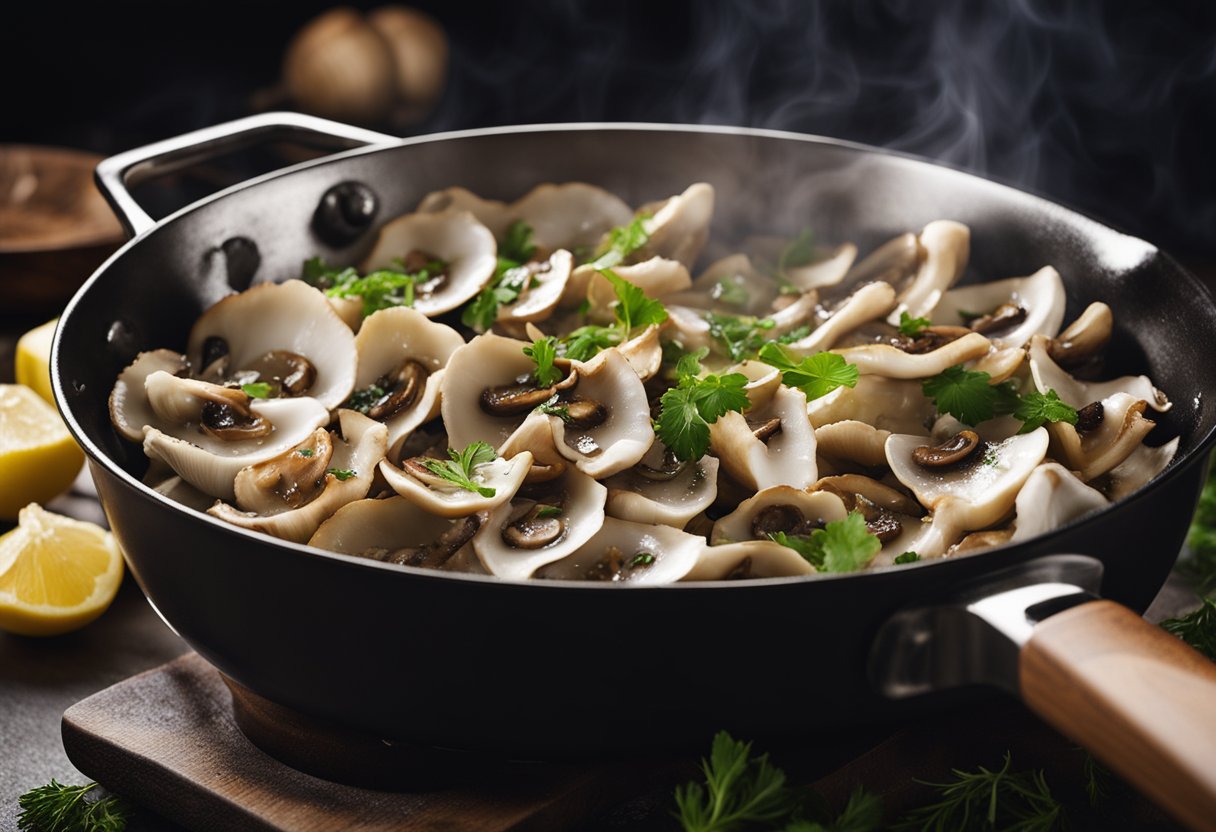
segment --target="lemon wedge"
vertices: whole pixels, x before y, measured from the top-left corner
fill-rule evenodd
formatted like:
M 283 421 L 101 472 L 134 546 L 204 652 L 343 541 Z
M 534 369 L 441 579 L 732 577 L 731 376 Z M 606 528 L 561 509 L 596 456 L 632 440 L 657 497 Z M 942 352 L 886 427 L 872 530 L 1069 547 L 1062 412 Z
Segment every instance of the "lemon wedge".
M 18 526 L 0 538 L 0 629 L 24 635 L 39 636 L 55 635 L 78 629 L 101 615 L 115 598 L 123 575 L 122 557 L 110 534 L 96 525 L 48 512 L 35 503 L 20 510 Z
M 28 387 L 21 385 L 0 385 L 0 519 L 14 520 L 22 506 L 32 502 L 45 502 L 68 489 L 80 470 L 84 459 L 83 453 L 70 435 L 56 410 Z
M 54 406 L 49 367 L 52 340 L 58 319 L 56 318 L 25 333 L 19 340 L 16 347 L 15 376 L 17 383 L 30 387 L 47 402 Z

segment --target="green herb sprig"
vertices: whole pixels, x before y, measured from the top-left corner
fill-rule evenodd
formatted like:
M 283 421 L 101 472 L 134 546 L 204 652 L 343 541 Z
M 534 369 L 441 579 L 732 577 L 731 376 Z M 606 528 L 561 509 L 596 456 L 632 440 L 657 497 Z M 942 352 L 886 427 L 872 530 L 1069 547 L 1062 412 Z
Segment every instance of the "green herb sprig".
M 818 570 L 824 572 L 852 572 L 862 568 L 882 549 L 881 541 L 867 529 L 864 517 L 858 512 L 851 512 L 842 520 L 828 522 L 823 529 L 815 529 L 809 536 L 789 535 L 781 531 L 769 534 L 770 539 L 797 552 Z
M 597 251 L 590 265 L 599 270 L 610 269 L 622 263 L 630 255 L 644 246 L 649 240 L 650 235 L 646 227 L 646 221 L 652 217 L 648 214 L 639 214 L 628 224 L 610 229 L 605 241 Z
M 855 387 L 860 377 L 860 370 L 836 353 L 823 352 L 803 357 L 796 363 L 790 354 L 778 344 L 772 343 L 763 346 L 759 352 L 760 360 L 781 370 L 783 383 L 802 390 L 809 401 L 822 397 L 842 386 Z
M 704 784 L 690 783 L 676 789 L 677 817 L 686 832 L 730 832 L 746 825 L 775 824 L 789 813 L 792 803 L 784 772 L 769 763 L 767 754 L 756 757 L 751 756 L 751 743 L 737 741 L 724 731 L 714 737 L 709 758 L 702 760 L 701 768 L 705 778 Z
M 18 804 L 21 810 L 17 818 L 17 828 L 31 832 L 120 832 L 126 828 L 131 809 L 121 798 L 112 795 L 96 799 L 89 793 L 97 787 L 96 783 L 79 786 L 63 785 L 52 779 L 48 785 L 35 788 L 18 797 Z
M 741 373 L 699 376 L 702 369 L 699 362 L 708 352 L 703 348 L 680 358 L 677 368 L 678 385 L 667 390 L 660 399 L 661 410 L 657 423 L 657 435 L 679 460 L 690 462 L 699 459 L 708 451 L 710 436 L 709 426 L 727 412 L 744 410 L 751 404 L 744 389 L 749 380 Z
M 514 303 L 527 288 L 531 288 L 536 278 L 526 266 L 536 252 L 536 247 L 531 241 L 533 228 L 522 220 L 517 220 L 509 226 L 503 240 L 499 243 L 497 265 L 495 274 L 488 285 L 462 310 L 461 322 L 480 333 L 490 330 L 497 319 L 500 306 Z
M 932 324 L 928 318 L 910 316 L 906 311 L 901 311 L 900 316 L 900 322 L 898 328 L 899 334 L 910 337 L 917 337 Z
M 421 460 L 421 464 L 433 474 L 465 490 L 477 493 L 484 497 L 494 497 L 497 489 L 480 485 L 472 479 L 477 467 L 492 462 L 498 458 L 494 449 L 487 443 L 479 441 L 471 444 L 461 451 L 448 449 L 449 460 L 437 460 L 429 459 Z
M 430 260 L 418 271 L 408 273 L 399 259 L 395 261 L 395 268 L 377 270 L 361 277 L 354 268 L 334 269 L 328 267 L 322 258 L 312 258 L 304 263 L 303 279 L 325 292 L 327 296 L 336 298 L 361 297 L 363 304 L 363 316 L 367 317 L 377 311 L 395 306 L 414 306 L 416 284 L 427 282 L 445 272 L 449 264 L 440 260 Z
M 668 313 L 661 302 L 648 298 L 640 287 L 622 278 L 610 269 L 601 269 L 600 273 L 611 283 L 617 299 L 613 306 L 613 312 L 616 323 L 612 326 L 586 325 L 575 330 L 561 340 L 561 354 L 573 360 L 586 361 L 602 350 L 619 344 L 626 340 L 639 328 L 661 323 L 667 319 Z
M 1183 616 L 1162 621 L 1161 625 L 1165 630 L 1178 637 L 1210 659 L 1216 661 L 1216 602 L 1211 598 L 1204 598 L 1197 609 Z
M 938 411 L 952 415 L 965 424 L 973 426 L 998 416 L 1013 413 L 1020 400 L 1016 388 L 1012 382 L 1007 381 L 997 385 L 990 384 L 991 378 L 987 372 L 966 370 L 962 365 L 955 365 L 937 375 L 922 381 L 922 391 L 926 397 L 932 399 Z
M 261 382 L 241 384 L 241 390 L 252 399 L 267 399 L 271 398 L 272 388 L 269 383 Z
M 338 481 L 346 481 L 358 475 L 356 470 L 345 468 L 330 468 L 326 470 L 328 474 L 332 474 Z
M 540 388 L 549 387 L 558 382 L 562 377 L 562 371 L 554 365 L 557 354 L 557 338 L 553 336 L 548 336 L 535 340 L 531 346 L 522 347 L 523 354 L 533 360 L 535 368 L 532 374 L 533 379 Z

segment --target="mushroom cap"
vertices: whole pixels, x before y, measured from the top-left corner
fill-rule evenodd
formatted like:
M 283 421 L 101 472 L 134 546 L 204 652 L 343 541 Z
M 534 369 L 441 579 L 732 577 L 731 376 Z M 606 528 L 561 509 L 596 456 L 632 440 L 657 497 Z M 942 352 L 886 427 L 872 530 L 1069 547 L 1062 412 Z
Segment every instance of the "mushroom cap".
M 912 318 L 929 316 L 947 290 L 951 288 L 961 275 L 969 257 L 970 233 L 968 226 L 949 220 L 939 220 L 928 223 L 916 238 L 922 254 L 917 272 L 909 285 L 898 294 L 896 307 L 887 318 L 888 322 L 897 326 L 900 321 L 900 313 L 906 311 Z
M 1045 266 L 1029 276 L 976 284 L 953 289 L 945 293 L 929 317 L 933 324 L 968 325 L 961 312 L 984 314 L 1006 303 L 1014 303 L 1027 311 L 1024 320 L 1009 329 L 995 332 L 990 335 L 990 340 L 997 349 L 1022 346 L 1034 335 L 1053 337 L 1058 333 L 1064 317 L 1066 300 L 1063 282 L 1058 272 L 1052 266 Z
M 348 398 L 354 385 L 357 361 L 354 334 L 337 314 L 322 293 L 302 281 L 293 279 L 280 283 L 258 284 L 243 292 L 225 297 L 205 311 L 192 327 L 187 344 L 187 353 L 191 366 L 203 371 L 203 347 L 208 338 L 218 337 L 227 341 L 229 368 L 234 371 L 242 369 L 273 350 L 285 350 L 305 357 L 316 369 L 316 377 L 307 395 L 320 401 L 326 408 L 333 409 Z
M 1120 500 L 1142 487 L 1163 471 L 1175 457 L 1180 441 L 1180 437 L 1175 437 L 1160 447 L 1152 447 L 1141 444 L 1121 462 L 1104 475 L 1103 491 L 1112 502 Z
M 848 513 L 840 497 L 833 493 L 823 491 L 811 493 L 799 488 L 781 485 L 762 489 L 752 497 L 740 503 L 734 511 L 720 519 L 714 524 L 710 539 L 711 545 L 716 545 L 758 539 L 753 532 L 753 521 L 762 510 L 774 506 L 791 506 L 799 510 L 808 521 L 821 527 L 827 523 L 845 519 Z
M 808 355 L 831 349 L 842 337 L 862 324 L 882 317 L 891 309 L 895 301 L 895 288 L 884 282 L 874 282 L 860 286 L 808 336 L 790 344 L 785 347 L 795 355 Z
M 858 253 L 857 247 L 851 243 L 845 243 L 838 246 L 816 253 L 821 255 L 812 262 L 801 266 L 786 266 L 785 277 L 803 292 L 823 287 L 835 286 L 845 278 Z
M 1125 376 L 1103 382 L 1086 382 L 1076 379 L 1059 366 L 1050 356 L 1051 339 L 1041 336 L 1033 336 L 1028 354 L 1031 376 L 1037 391 L 1044 393 L 1053 388 L 1061 400 L 1079 410 L 1092 402 L 1105 400 L 1118 393 L 1124 393 L 1146 402 L 1148 406 L 1159 412 L 1168 411 L 1172 405 L 1164 394 L 1154 387 L 1148 376 Z
M 522 351 L 530 343 L 486 333 L 472 339 L 451 354 L 440 385 L 441 412 L 451 447 L 463 448 L 476 441 L 485 441 L 497 450 L 523 422 L 527 414 L 515 416 L 497 416 L 484 412 L 480 405 L 481 393 L 488 388 L 513 383 L 518 377 L 530 375 L 536 366 Z
M 120 373 L 108 400 L 108 405 L 112 424 L 123 437 L 131 441 L 143 441 L 144 426 L 157 422 L 158 418 L 151 408 L 146 391 L 146 378 L 158 372 L 164 372 L 174 377 L 189 370 L 190 365 L 184 356 L 167 349 L 140 352 L 133 362 Z
M 639 470 L 638 465 L 647 465 L 653 470 L 661 470 L 667 449 L 657 438 L 639 464 L 616 474 L 603 482 L 608 490 L 606 513 L 611 517 L 647 524 L 663 524 L 681 529 L 695 516 L 709 507 L 716 500 L 719 459 L 708 455 L 692 463 L 682 464 L 678 472 L 669 479 L 656 479 Z
M 678 261 L 659 257 L 653 257 L 635 264 L 612 267 L 613 273 L 642 290 L 648 298 L 655 298 L 682 291 L 690 286 L 691 280 L 687 267 Z M 574 271 L 587 274 L 586 297 L 590 304 L 588 315 L 594 320 L 609 322 L 614 318 L 611 307 L 617 303 L 617 296 L 611 282 L 593 266 L 583 265 Z
M 447 278 L 439 289 L 431 294 L 417 297 L 412 308 L 429 317 L 454 309 L 478 294 L 494 275 L 497 265 L 497 243 L 492 232 L 467 211 L 447 211 L 438 213 L 421 213 L 407 214 L 390 221 L 380 228 L 377 240 L 362 266 L 363 273 L 392 267 L 394 260 L 417 250 L 439 258 L 448 264 Z
M 861 375 L 855 387 L 843 386 L 822 397 L 812 400 L 808 405 L 808 413 L 812 423 L 816 428 L 839 421 L 854 420 L 869 422 L 879 429 L 895 433 L 928 435 L 926 424 L 934 416 L 935 410 L 932 401 L 925 397 L 919 381 L 889 379 L 873 375 Z
M 799 389 L 782 386 L 774 394 L 770 401 L 748 411 L 747 417 L 738 412 L 728 412 L 709 426 L 711 448 L 721 461 L 723 468 L 740 483 L 755 490 L 783 484 L 804 489 L 817 479 L 816 445 L 814 429 L 808 416 L 805 396 Z M 766 442 L 757 438 L 748 423 L 748 417 L 759 420 L 781 419 L 781 430 Z
M 1061 460 L 1086 483 L 1109 471 L 1127 459 L 1141 444 L 1144 438 L 1156 424 L 1143 416 L 1146 406 L 1144 401 L 1126 393 L 1116 393 L 1101 401 L 1104 416 L 1098 427 L 1081 435 L 1074 426 L 1065 422 L 1050 423 L 1047 427 L 1051 437 L 1052 455 Z
M 706 546 L 703 538 L 666 525 L 643 524 L 609 517 L 605 518 L 599 530 L 575 552 L 538 570 L 537 577 L 551 579 L 584 580 L 613 549 L 626 565 L 639 555 L 650 555 L 654 559 L 646 566 L 620 571 L 612 580 L 642 585 L 664 584 L 681 580 L 693 569 Z
M 856 420 L 845 420 L 838 422 L 827 424 L 815 429 L 817 452 L 820 457 L 851 462 L 867 467 L 873 467 L 886 464 L 885 443 L 891 432 L 879 429 L 868 423 Z
M 681 193 L 654 205 L 642 207 L 643 213 L 652 208 L 652 217 L 643 224 L 649 234 L 649 238 L 643 250 L 651 256 L 657 256 L 681 262 L 687 269 L 692 267 L 707 239 L 714 208 L 714 188 L 706 183 L 695 183 Z
M 547 258 L 548 270 L 534 272 L 530 278 L 530 283 L 534 283 L 513 302 L 499 305 L 496 321 L 500 323 L 541 321 L 549 317 L 559 305 L 571 276 L 574 263 L 573 255 L 565 249 L 559 249 Z
M 308 541 L 309 546 L 349 555 L 364 556 L 373 551 L 386 552 L 433 542 L 461 520 L 432 515 L 398 495 L 385 499 L 362 499 L 346 504 L 321 524 Z M 449 568 L 460 557 L 462 550 L 450 557 L 444 568 Z
M 923 379 L 936 375 L 953 366 L 987 355 L 990 347 L 988 339 L 978 333 L 973 332 L 929 352 L 918 354 L 911 354 L 887 344 L 872 344 L 833 350 L 858 368 L 861 375 L 878 375 L 886 378 L 901 379 Z

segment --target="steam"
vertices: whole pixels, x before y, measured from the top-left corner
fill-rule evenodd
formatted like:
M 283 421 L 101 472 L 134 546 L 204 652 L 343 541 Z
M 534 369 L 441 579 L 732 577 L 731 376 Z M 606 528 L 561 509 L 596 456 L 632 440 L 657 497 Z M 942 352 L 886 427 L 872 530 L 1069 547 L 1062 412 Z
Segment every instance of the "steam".
M 630 120 L 749 125 L 845 138 L 925 156 L 1058 199 L 1170 246 L 1201 252 L 1215 252 L 1216 200 L 1199 182 L 1216 182 L 1216 155 L 1209 150 L 1216 103 L 1216 29 L 1164 4 L 1134 5 L 1093 1 L 1012 0 L 1000 3 L 904 1 L 831 3 L 782 0 L 626 5 L 543 0 L 523 16 L 503 15 L 486 42 L 457 42 L 457 72 L 443 104 L 426 129 L 563 120 Z

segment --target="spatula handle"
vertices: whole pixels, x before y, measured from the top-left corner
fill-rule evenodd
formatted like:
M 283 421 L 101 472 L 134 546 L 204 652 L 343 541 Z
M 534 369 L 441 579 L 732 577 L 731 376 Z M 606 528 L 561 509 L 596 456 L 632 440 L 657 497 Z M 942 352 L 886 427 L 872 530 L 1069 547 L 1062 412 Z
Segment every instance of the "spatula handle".
M 1051 616 L 1037 625 L 1021 652 L 1019 673 L 1023 699 L 1037 714 L 1067 736 L 1093 752 L 1103 762 L 1191 829 L 1216 830 L 1216 665 L 1178 639 L 1116 603 L 1102 600 L 1086 603 Z

